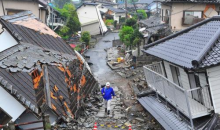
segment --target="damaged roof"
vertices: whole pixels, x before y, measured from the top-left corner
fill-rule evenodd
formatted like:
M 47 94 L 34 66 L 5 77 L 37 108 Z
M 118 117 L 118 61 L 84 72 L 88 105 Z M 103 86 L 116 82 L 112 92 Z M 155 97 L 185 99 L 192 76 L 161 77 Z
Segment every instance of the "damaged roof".
M 72 50 L 70 46 L 63 41 L 59 36 L 39 20 L 29 11 L 25 11 L 14 15 L 1 17 L 0 21 L 5 29 L 15 38 L 18 44 L 5 50 L 0 53 L 0 85 L 22 104 L 36 114 L 39 115 L 41 111 L 39 109 L 43 103 L 47 103 L 45 100 L 45 92 L 43 91 L 47 81 L 50 89 L 51 107 L 57 115 L 67 117 L 74 117 L 76 110 L 80 108 L 77 103 L 80 98 L 78 93 L 82 93 L 84 97 L 88 95 L 87 91 L 93 89 L 97 84 L 88 66 L 79 54 Z M 75 67 L 77 71 L 72 71 L 67 68 Z M 70 93 L 74 92 L 74 97 L 70 98 Z M 78 83 L 80 83 L 83 88 L 79 89 Z M 89 73 L 83 76 L 83 71 L 87 72 Z M 77 108 L 69 109 L 77 104 Z M 44 80 L 46 76 L 50 80 Z M 85 63 L 86 67 L 82 68 Z
M 3 28 L 5 28 L 19 41 L 32 44 L 35 45 L 45 48 L 50 49 L 54 49 L 52 50 L 58 51 L 62 53 L 66 53 L 75 55 L 74 51 L 69 47 L 69 45 L 64 42 L 63 39 L 48 27 L 40 21 L 29 11 L 25 11 L 14 15 L 4 16 L 1 17 L 0 21 L 3 26 Z
M 46 64 L 48 65 L 49 75 L 49 81 L 52 88 L 55 84 L 59 85 L 59 88 L 61 88 L 61 92 L 62 94 L 68 102 L 70 102 L 66 93 L 68 93 L 67 90 L 65 80 L 65 75 L 60 72 L 58 68 L 54 67 L 55 66 L 61 66 L 59 65 L 65 66 L 71 61 L 77 58 L 75 56 L 67 54 L 63 54 L 59 52 L 52 50 L 47 49 L 47 50 L 37 46 L 26 43 L 22 43 L 0 53 L 0 84 L 4 87 L 20 100 L 21 102 L 27 106 L 32 110 L 37 113 L 39 112 L 37 106 L 37 101 L 35 96 L 35 92 L 33 88 L 33 82 L 30 73 L 34 70 L 38 69 L 39 64 Z M 62 104 L 58 102 L 59 103 L 53 102 L 59 112 L 59 114 L 62 114 Z M 63 79 L 62 81 L 60 80 Z
M 144 25 L 145 25 L 146 29 L 146 31 L 150 33 L 150 34 L 154 34 L 158 33 L 159 30 L 161 30 L 165 29 L 169 27 L 167 24 L 161 23 L 161 18 L 158 16 L 152 16 L 148 19 L 139 21 L 139 23 L 140 23 Z
M 220 33 L 220 16 L 215 16 L 211 18 L 203 21 L 192 26 L 186 29 L 174 34 L 167 37 L 159 40 L 151 44 L 145 46 L 145 50 L 142 50 L 145 52 L 175 64 L 183 67 L 190 68 L 197 68 L 208 67 L 219 64 L 220 62 L 220 39 L 219 41 Z

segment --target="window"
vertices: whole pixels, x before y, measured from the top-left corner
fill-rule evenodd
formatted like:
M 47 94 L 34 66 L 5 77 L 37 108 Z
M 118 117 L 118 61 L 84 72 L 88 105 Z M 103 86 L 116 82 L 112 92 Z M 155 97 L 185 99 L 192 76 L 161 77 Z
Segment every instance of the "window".
M 179 69 L 179 68 L 172 65 L 170 65 L 172 75 L 174 83 L 182 87 L 182 83 L 180 74 Z
M 11 9 L 6 9 L 7 11 L 7 15 L 13 15 L 23 11 L 25 10 L 21 10 Z
M 4 125 L 8 123 L 12 118 L 0 107 L 0 118 L 1 116 L 0 121 L 0 125 Z
M 190 88 L 192 89 L 203 87 L 207 85 L 207 82 L 205 73 L 190 73 L 189 76 Z M 195 91 L 191 91 L 192 97 L 193 99 L 201 103 L 202 104 L 204 104 L 203 96 L 200 90 L 193 90 Z
M 203 12 L 201 11 L 184 11 L 184 17 L 192 16 L 198 18 L 202 18 L 202 16 Z
M 203 11 L 184 11 L 183 14 L 183 25 L 190 25 L 194 24 L 203 20 Z

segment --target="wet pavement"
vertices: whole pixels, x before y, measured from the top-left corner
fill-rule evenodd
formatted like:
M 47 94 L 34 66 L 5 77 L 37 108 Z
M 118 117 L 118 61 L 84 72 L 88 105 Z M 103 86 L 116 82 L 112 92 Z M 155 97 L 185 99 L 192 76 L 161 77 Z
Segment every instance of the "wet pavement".
M 133 130 L 145 130 L 153 128 L 154 130 L 154 126 L 155 122 L 153 118 L 143 110 L 142 106 L 137 102 L 133 93 L 133 89 L 128 85 L 129 81 L 130 80 L 121 76 L 116 72 L 110 69 L 106 62 L 107 62 L 107 54 L 105 50 L 112 47 L 112 40 L 117 39 L 119 39 L 118 33 L 110 33 L 105 36 L 96 44 L 94 48 L 90 49 L 85 55 L 91 57 L 88 61 L 94 64 L 90 66 L 93 73 L 95 77 L 100 84 L 100 85 L 104 85 L 106 82 L 110 82 L 112 87 L 117 88 L 119 93 L 118 92 L 117 98 L 113 100 L 114 105 L 113 103 L 112 108 L 113 106 L 112 114 L 108 117 L 104 111 L 104 107 L 102 106 L 97 113 L 96 116 L 93 117 L 96 122 L 97 120 L 98 126 L 98 130 L 123 130 L 123 129 L 127 130 L 129 126 L 126 126 L 126 122 L 132 124 Z M 127 109 L 128 111 L 129 112 L 125 112 L 126 108 L 131 108 L 132 109 Z M 161 128 L 157 125 L 156 129 L 160 129 Z M 111 42 L 106 42 L 106 41 L 110 41 Z M 116 105 L 119 104 L 121 105 Z

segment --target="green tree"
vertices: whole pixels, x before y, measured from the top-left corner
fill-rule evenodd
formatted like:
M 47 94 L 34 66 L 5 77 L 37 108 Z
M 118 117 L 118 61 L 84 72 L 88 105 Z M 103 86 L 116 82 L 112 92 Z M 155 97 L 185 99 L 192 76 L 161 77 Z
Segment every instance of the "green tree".
M 129 49 L 131 49 L 133 43 L 134 37 L 133 35 L 134 31 L 132 27 L 128 26 L 124 26 L 120 32 L 119 33 L 120 40 L 127 46 L 131 48 Z
M 62 36 L 64 39 L 68 39 L 68 37 L 73 36 L 71 35 L 80 30 L 80 24 L 77 13 L 76 14 L 76 10 L 73 4 L 69 3 L 66 3 L 63 7 L 62 9 L 58 8 L 55 9 L 60 12 L 61 16 L 65 18 L 66 19 L 67 19 L 66 25 L 61 28 L 58 32 L 58 34 Z
M 81 41 L 84 42 L 85 42 L 86 45 L 90 45 L 89 44 L 91 37 L 90 33 L 86 31 L 82 33 L 81 37 Z
M 127 19 L 125 23 L 125 26 L 129 26 L 135 28 L 136 28 L 137 24 L 137 20 L 134 18 L 129 18 L 131 19 Z
M 135 16 L 141 19 L 146 19 L 147 18 L 147 14 L 146 14 L 145 10 L 137 10 L 138 15 L 137 13 L 138 16 Z
M 63 7 L 66 3 L 70 3 L 72 1 L 70 0 L 53 0 L 53 3 L 56 7 L 63 8 Z

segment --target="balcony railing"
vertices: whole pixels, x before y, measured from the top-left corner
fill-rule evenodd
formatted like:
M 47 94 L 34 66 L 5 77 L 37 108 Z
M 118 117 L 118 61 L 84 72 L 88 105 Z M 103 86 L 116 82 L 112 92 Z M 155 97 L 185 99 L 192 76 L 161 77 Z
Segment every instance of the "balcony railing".
M 57 26 L 58 25 L 62 26 L 66 23 L 65 22 L 63 19 L 59 18 L 56 18 L 52 19 L 51 17 L 50 21 L 49 21 L 51 26 L 54 25 L 52 26 Z
M 179 86 L 171 81 L 165 77 L 164 78 L 164 73 L 160 63 L 155 63 L 155 64 L 144 66 L 144 70 L 147 82 L 149 87 L 151 88 L 158 94 L 162 97 L 179 111 L 190 119 L 193 128 L 193 124 L 192 120 L 199 117 L 207 115 L 209 115 L 212 108 L 210 96 L 209 92 L 209 88 L 206 86 L 201 87 L 187 90 Z M 195 94 L 201 98 L 198 98 L 203 100 L 199 101 L 195 100 Z M 161 68 L 156 68 L 159 67 Z

